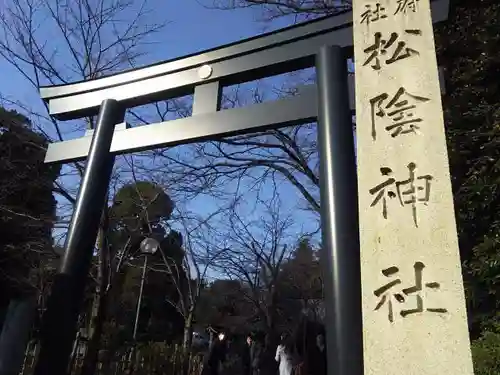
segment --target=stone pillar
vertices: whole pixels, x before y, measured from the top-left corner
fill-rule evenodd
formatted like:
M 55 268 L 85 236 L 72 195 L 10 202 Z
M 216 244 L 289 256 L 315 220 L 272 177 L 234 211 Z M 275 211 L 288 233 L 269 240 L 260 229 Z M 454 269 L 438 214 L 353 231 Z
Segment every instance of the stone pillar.
M 439 83 L 429 0 L 389 0 L 367 1 L 355 0 L 353 4 L 358 172 L 363 310 L 364 359 L 365 375 L 412 375 L 473 374 L 467 319 L 451 187 Z
M 0 336 L 0 375 L 17 375 L 21 370 L 25 356 L 25 352 L 29 341 L 33 320 L 35 316 L 37 304 L 37 299 L 33 296 L 24 296 L 16 299 L 12 299 L 9 305 L 6 317 Z

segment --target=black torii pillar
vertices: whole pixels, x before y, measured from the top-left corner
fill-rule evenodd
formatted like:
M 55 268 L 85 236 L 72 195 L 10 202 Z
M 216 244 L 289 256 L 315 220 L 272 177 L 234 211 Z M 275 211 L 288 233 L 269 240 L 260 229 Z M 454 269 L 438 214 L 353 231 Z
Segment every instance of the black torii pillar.
M 108 99 L 102 102 L 95 129 L 92 136 L 92 140 L 85 170 L 78 194 L 72 218 L 65 242 L 65 251 L 59 271 L 54 280 L 46 311 L 43 316 L 40 342 L 41 347 L 34 372 L 35 375 L 61 375 L 66 374 L 77 322 L 92 257 L 103 208 L 108 189 L 114 162 L 114 157 L 109 152 L 116 124 L 123 122 L 125 110 L 117 101 Z
M 35 375 L 62 375 L 66 373 L 80 305 L 113 164 L 114 155 L 208 140 L 318 121 L 318 144 L 321 168 L 321 201 L 323 248 L 328 258 L 325 264 L 325 295 L 328 366 L 328 375 L 363 375 L 363 356 L 356 165 L 351 114 L 353 107 L 352 77 L 347 76 L 345 51 L 352 51 L 352 12 L 346 11 L 334 16 L 322 18 L 196 54 L 89 81 L 41 88 L 41 97 L 48 102 L 50 113 L 61 121 L 95 115 L 99 109 L 99 119 L 91 141 L 86 137 L 50 144 L 45 159 L 48 164 L 88 159 L 87 165 L 66 242 L 66 251 L 61 268 L 56 278 L 43 322 L 41 349 L 35 371 Z M 291 97 L 240 108 L 220 110 L 220 99 L 222 87 L 315 66 L 317 70 L 317 87 L 303 86 Z M 141 126 L 113 132 L 114 126 L 123 121 L 126 108 L 178 97 L 194 93 L 193 116 L 185 118 Z M 435 0 L 431 4 L 434 23 L 447 19 L 449 0 Z

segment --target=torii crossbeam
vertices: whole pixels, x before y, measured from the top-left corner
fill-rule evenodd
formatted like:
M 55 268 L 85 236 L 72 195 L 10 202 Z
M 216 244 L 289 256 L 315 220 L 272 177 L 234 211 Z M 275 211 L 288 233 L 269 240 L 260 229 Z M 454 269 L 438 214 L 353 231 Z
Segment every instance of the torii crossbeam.
M 348 11 L 337 15 L 319 19 L 192 55 L 90 81 L 40 88 L 41 97 L 48 103 L 50 114 L 63 121 L 98 114 L 97 127 L 80 138 L 50 144 L 46 156 L 46 163 L 57 163 L 88 159 L 65 244 L 65 252 L 61 267 L 55 279 L 43 319 L 40 352 L 35 370 L 36 375 L 62 375 L 66 373 L 78 316 L 115 155 L 276 128 L 318 120 L 318 144 L 321 163 L 321 195 L 323 248 L 328 254 L 324 276 L 329 375 L 363 375 L 362 326 L 356 167 L 351 112 L 354 107 L 353 83 L 348 84 L 346 58 L 352 55 L 352 13 Z M 299 88 L 297 94 L 288 98 L 234 109 L 220 109 L 221 92 L 223 87 L 302 69 L 316 66 L 317 84 Z M 127 108 L 182 96 L 194 93 L 193 112 L 191 117 L 131 128 L 121 125 Z M 433 22 L 445 21 L 448 15 L 449 0 L 432 1 Z

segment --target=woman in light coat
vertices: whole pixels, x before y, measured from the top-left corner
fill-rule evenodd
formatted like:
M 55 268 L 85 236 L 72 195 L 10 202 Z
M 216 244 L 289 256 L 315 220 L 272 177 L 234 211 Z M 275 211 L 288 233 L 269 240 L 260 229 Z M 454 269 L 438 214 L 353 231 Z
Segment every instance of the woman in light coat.
M 278 346 L 276 352 L 275 359 L 279 365 L 279 375 L 292 375 L 293 371 L 293 346 L 290 340 L 283 336 L 281 342 Z

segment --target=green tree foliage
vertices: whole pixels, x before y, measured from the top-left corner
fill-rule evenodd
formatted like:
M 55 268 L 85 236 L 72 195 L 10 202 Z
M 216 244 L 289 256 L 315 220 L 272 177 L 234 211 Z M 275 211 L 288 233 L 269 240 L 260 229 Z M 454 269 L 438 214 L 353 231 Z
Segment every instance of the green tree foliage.
M 172 200 L 164 191 L 161 187 L 148 181 L 139 181 L 123 186 L 115 195 L 111 211 L 111 217 L 115 226 L 124 227 L 131 232 L 144 231 L 149 233 L 149 226 L 156 226 L 169 219 L 173 211 L 174 205 Z
M 435 28 L 439 63 L 445 67 L 446 85 L 446 94 L 443 99 L 452 179 L 461 253 L 464 264 L 464 275 L 468 296 L 468 306 L 473 338 L 477 337 L 481 329 L 497 319 L 496 312 L 500 306 L 499 290 L 500 284 L 500 186 L 500 87 L 497 82 L 500 74 L 500 59 L 497 52 L 500 45 L 500 34 L 496 24 L 500 13 L 500 4 L 494 0 L 454 0 L 451 5 L 449 21 Z
M 145 281 L 138 325 L 138 341 L 174 341 L 182 337 L 183 321 L 174 306 L 179 301 L 179 294 L 170 274 L 166 270 L 160 257 L 155 255 L 150 257 Z M 142 275 L 143 257 L 133 260 L 123 269 L 123 284 L 120 291 L 119 299 L 115 301 L 114 317 L 124 338 L 131 340 Z
M 31 289 L 39 277 L 40 264 L 49 257 L 54 256 L 52 244 L 52 231 L 54 224 L 56 203 L 52 193 L 53 182 L 59 176 L 59 168 L 45 165 L 44 158 L 47 145 L 47 139 L 31 129 L 29 121 L 23 116 L 13 111 L 9 111 L 0 107 L 0 267 L 2 271 L 0 275 L 0 294 L 5 298 Z
M 163 224 L 170 219 L 174 205 L 171 199 L 160 186 L 148 181 L 139 181 L 125 185 L 119 189 L 115 195 L 110 210 L 110 231 L 108 235 L 110 241 L 111 253 L 117 258 L 124 257 L 124 262 L 113 293 L 113 302 L 110 308 L 117 317 L 116 321 L 125 336 L 131 336 L 142 270 L 142 258 L 129 261 L 129 258 L 139 255 L 141 241 L 146 237 L 152 235 L 160 241 L 162 249 L 169 254 L 169 260 L 174 263 L 180 264 L 184 256 L 180 235 L 173 231 L 167 234 Z M 151 258 L 150 267 L 157 269 L 161 272 L 148 272 L 148 276 L 144 294 L 145 300 L 144 306 L 145 314 L 141 314 L 145 320 L 150 314 L 150 307 L 148 301 L 152 300 L 151 293 L 157 293 L 161 290 L 173 297 L 175 290 L 166 271 L 159 253 Z M 165 305 L 165 295 L 157 295 L 158 299 Z M 141 334 L 144 333 L 145 324 L 141 324 Z M 158 287 L 153 286 L 157 283 Z M 165 290 L 169 290 L 168 294 Z
M 140 242 L 149 235 L 158 239 L 165 257 L 159 252 L 149 257 L 138 327 L 138 340 L 157 341 L 170 340 L 182 333 L 182 321 L 174 306 L 180 297 L 169 270 L 175 270 L 176 278 L 187 280 L 182 265 L 185 254 L 182 248 L 182 235 L 174 230 L 167 232 L 165 223 L 170 219 L 175 204 L 161 186 L 148 181 L 139 181 L 124 186 L 116 193 L 110 211 L 110 231 L 111 253 L 116 254 L 116 258 L 125 257 L 114 288 L 110 309 L 115 334 L 122 343 L 131 339 L 134 324 L 137 301 L 142 276 L 143 258 L 140 254 Z M 170 269 L 165 264 L 166 259 Z
M 500 332 L 497 325 L 496 330 L 484 332 L 479 338 L 472 343 L 472 351 L 474 363 L 474 369 L 475 375 L 495 375 L 500 374 Z
M 183 262 L 184 256 L 181 235 L 173 230 L 166 234 L 166 223 L 172 214 L 173 204 L 170 198 L 160 186 L 148 181 L 141 181 L 121 187 L 114 197 L 112 206 L 108 209 L 109 215 L 109 225 L 104 225 L 106 214 L 101 221 L 100 238 L 97 255 L 94 260 L 93 274 L 97 284 L 88 286 L 87 301 L 84 315 L 88 333 L 90 338 L 81 375 L 89 375 L 94 373 L 100 349 L 104 355 L 102 361 L 107 367 L 115 359 L 114 354 L 130 345 L 132 341 L 140 286 L 143 272 L 144 256 L 140 254 L 140 244 L 143 239 L 151 236 L 158 240 L 170 266 L 175 267 Z M 137 338 L 138 342 L 171 340 L 182 334 L 183 322 L 174 306 L 178 298 L 177 288 L 160 252 L 149 256 L 138 324 Z M 179 277 L 186 278 L 180 267 Z

